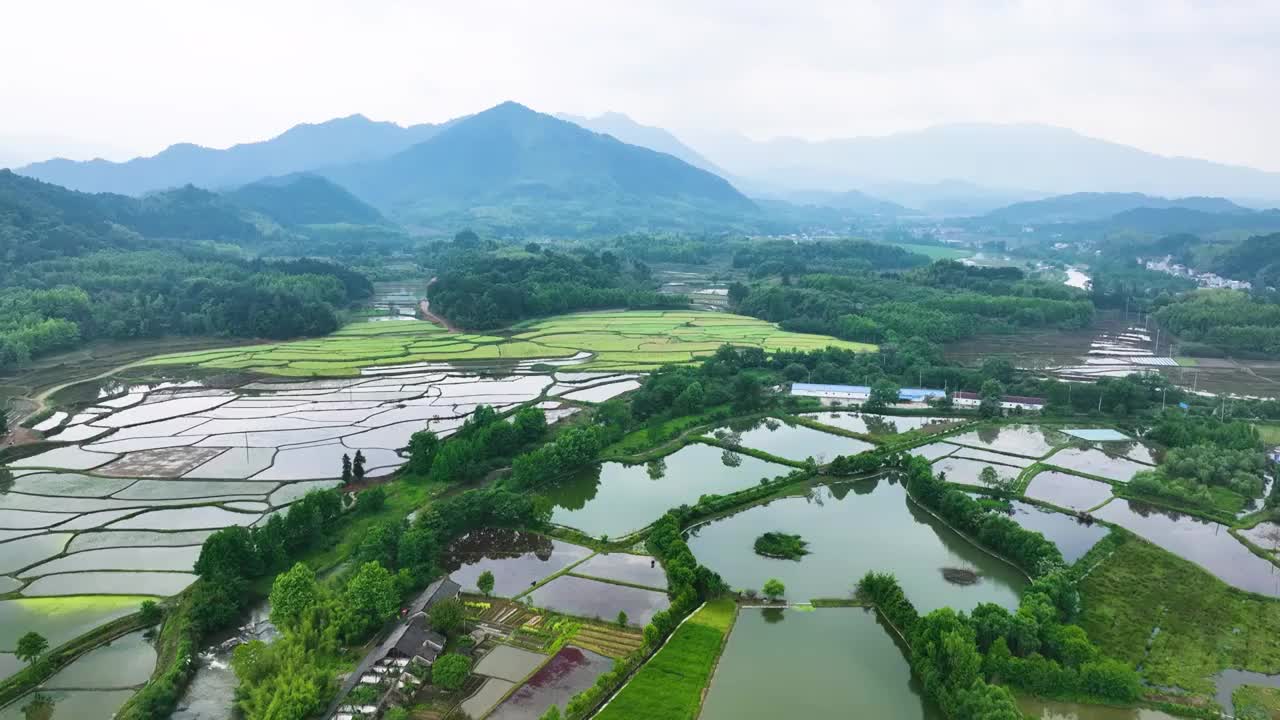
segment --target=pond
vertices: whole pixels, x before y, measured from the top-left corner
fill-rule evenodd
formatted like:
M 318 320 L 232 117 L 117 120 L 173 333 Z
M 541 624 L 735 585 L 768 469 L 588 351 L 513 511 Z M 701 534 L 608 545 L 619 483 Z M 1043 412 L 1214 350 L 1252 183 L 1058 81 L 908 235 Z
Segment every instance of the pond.
M 654 614 L 669 607 L 670 603 L 666 593 L 564 575 L 532 592 L 529 596 L 534 606 L 545 608 L 576 616 L 611 621 L 617 618 L 619 611 L 626 612 L 629 625 L 641 627 L 649 623 Z
M 913 416 L 889 416 L 867 413 L 829 411 L 831 412 L 805 413 L 804 417 L 822 424 L 858 433 L 877 436 L 897 434 L 919 429 L 939 430 L 950 424 L 960 421 L 955 418 Z
M 664 568 L 652 556 L 621 553 L 602 553 L 573 568 L 572 572 L 577 575 L 614 580 L 659 589 L 666 590 L 668 586 Z
M 694 504 L 703 494 L 725 494 L 757 485 L 764 478 L 773 478 L 790 472 L 790 467 L 695 442 L 672 454 L 646 464 L 632 465 L 609 462 L 547 488 L 542 492 L 555 504 L 552 522 L 578 529 L 590 535 L 619 537 L 654 522 L 668 510 L 683 504 Z
M 906 595 L 922 613 L 945 606 L 967 611 L 984 601 L 1015 608 L 1026 579 L 1016 569 L 973 545 L 907 498 L 904 487 L 886 477 L 862 482 L 811 486 L 805 495 L 784 497 L 690 530 L 689 545 L 698 562 L 719 573 L 730 586 L 739 589 L 759 589 L 769 578 L 778 578 L 785 584 L 789 601 L 849 597 L 858 581 L 869 571 L 894 572 Z M 760 534 L 771 531 L 798 534 L 809 543 L 810 554 L 798 561 L 764 558 L 753 551 L 753 543 Z M 943 568 L 974 569 L 982 579 L 970 586 L 953 585 L 943 578 Z
M 1034 425 L 998 425 L 985 426 L 969 432 L 947 438 L 949 442 L 983 448 L 999 452 L 1034 458 L 1041 458 L 1057 447 L 1066 443 L 1067 437 L 1056 430 Z
M 861 440 L 819 431 L 802 425 L 786 423 L 778 419 L 768 418 L 753 424 L 745 426 L 731 425 L 726 428 L 717 428 L 711 435 L 724 431 L 729 431 L 741 439 L 734 444 L 768 453 L 773 456 L 799 461 L 811 457 L 820 462 L 828 461 L 839 455 L 853 455 L 875 448 L 872 444 Z
M 1021 468 L 1011 466 L 952 456 L 947 456 L 933 463 L 933 471 L 935 475 L 944 473 L 947 481 L 972 485 L 983 485 L 981 474 L 985 468 L 992 468 L 1001 482 L 1009 482 L 1015 480 L 1021 472 Z
M 1095 518 L 1119 525 L 1160 547 L 1198 565 L 1227 583 L 1241 589 L 1280 598 L 1280 568 L 1257 556 L 1228 532 L 1225 526 L 1173 512 L 1160 510 L 1139 501 L 1116 499 L 1092 514 Z
M 1110 455 L 1102 450 L 1094 448 L 1084 449 L 1072 447 L 1063 449 L 1045 460 L 1047 464 L 1121 482 L 1129 482 L 1136 473 L 1152 469 L 1151 467 L 1118 455 Z
M 489 720 L 538 720 L 550 705 L 564 706 L 575 695 L 593 685 L 598 677 L 612 668 L 613 660 L 604 656 L 572 646 L 565 646 L 489 715 Z
M 1112 497 L 1112 488 L 1108 484 L 1074 475 L 1053 471 L 1045 471 L 1035 475 L 1025 492 L 1026 496 L 1066 508 L 1083 511 L 1096 507 Z
M 1100 540 L 1108 534 L 1109 530 L 1106 525 L 1099 523 L 1087 524 L 1074 517 L 1051 511 L 1032 504 L 1019 501 L 1010 501 L 1013 511 L 1011 518 L 1024 528 L 1041 533 L 1058 547 L 1067 563 L 1074 563 L 1085 554 Z
M 941 720 L 946 716 L 925 696 L 891 630 L 880 622 L 873 611 L 860 608 L 829 608 L 803 612 L 793 609 L 744 609 L 740 612 L 713 677 L 700 718 L 704 720 L 739 720 L 745 718 L 798 718 L 815 719 L 874 718 L 878 720 Z M 767 658 L 769 670 L 761 672 L 761 661 Z
M 493 573 L 495 582 L 493 594 L 502 597 L 512 597 L 526 590 L 532 585 L 572 564 L 588 557 L 592 551 L 584 547 L 553 539 L 541 534 L 517 530 L 488 528 L 473 531 L 453 542 L 444 554 L 443 566 L 453 580 L 461 585 L 464 591 L 477 593 L 476 580 L 486 570 Z

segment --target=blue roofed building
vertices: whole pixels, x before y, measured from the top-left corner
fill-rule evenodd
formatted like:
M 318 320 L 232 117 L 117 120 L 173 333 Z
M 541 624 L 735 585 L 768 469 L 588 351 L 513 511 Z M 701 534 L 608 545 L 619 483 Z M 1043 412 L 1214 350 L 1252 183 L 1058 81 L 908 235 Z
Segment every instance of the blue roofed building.
M 803 383 L 796 382 L 791 385 L 791 396 L 814 397 L 824 400 L 857 403 L 865 402 L 870 397 L 870 387 L 863 385 L 846 385 Z M 920 388 L 901 388 L 898 401 L 903 402 L 923 403 L 931 399 L 940 399 L 946 396 L 945 390 Z

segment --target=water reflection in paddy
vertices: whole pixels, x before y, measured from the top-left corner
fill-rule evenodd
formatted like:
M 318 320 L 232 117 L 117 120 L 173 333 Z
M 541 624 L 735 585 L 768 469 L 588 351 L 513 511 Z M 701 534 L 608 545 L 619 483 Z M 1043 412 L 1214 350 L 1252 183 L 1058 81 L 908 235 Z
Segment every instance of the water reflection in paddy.
M 1067 437 L 1058 431 L 1035 425 L 1006 425 L 1002 426 L 984 426 L 969 432 L 947 438 L 951 442 L 1035 458 L 1042 457 L 1054 448 L 1066 443 Z
M 1058 547 L 1067 563 L 1073 563 L 1081 557 L 1109 532 L 1108 527 L 1100 523 L 1087 524 L 1074 517 L 1044 509 L 1032 504 L 1019 501 L 1010 501 L 1013 512 L 1011 518 L 1023 527 L 1041 533 Z
M 879 720 L 941 720 L 944 716 L 934 704 L 925 698 L 890 630 L 879 622 L 873 611 L 857 608 L 811 610 L 742 609 L 712 679 L 701 716 L 702 720 L 738 720 L 744 718 L 875 718 Z M 761 661 L 769 663 L 769 670 L 761 671 Z
M 807 413 L 803 416 L 822 424 L 858 433 L 874 435 L 889 435 L 902 433 L 934 425 L 938 429 L 959 421 L 954 418 L 911 416 L 889 416 L 866 413 L 829 411 L 827 412 Z
M 1017 570 L 971 544 L 907 498 L 904 488 L 895 482 L 886 478 L 810 488 L 806 495 L 786 497 L 692 529 L 688 544 L 700 563 L 718 572 L 735 589 L 759 589 L 768 578 L 779 578 L 786 586 L 788 599 L 799 601 L 822 597 L 849 597 L 859 579 L 869 571 L 894 572 L 908 597 L 922 613 L 945 606 L 967 611 L 984 601 L 1015 608 L 1025 579 Z M 800 534 L 809 544 L 810 553 L 798 562 L 761 557 L 752 550 L 755 538 L 769 530 Z M 949 566 L 977 570 L 982 580 L 968 587 L 947 583 L 941 571 Z
M 1280 569 L 1268 561 L 1255 555 L 1242 543 L 1232 536 L 1224 526 L 1178 513 L 1159 510 L 1142 502 L 1116 499 L 1092 514 L 1097 518 L 1114 523 L 1183 558 L 1199 565 L 1225 582 L 1241 589 L 1280 598 Z
M 1036 474 L 1027 489 L 1025 494 L 1029 497 L 1051 503 L 1060 507 L 1078 510 L 1085 510 L 1096 507 L 1112 497 L 1112 488 L 1108 484 L 1074 475 L 1051 471 Z
M 741 440 L 736 443 L 744 447 L 759 450 L 775 456 L 798 461 L 811 457 L 820 462 L 828 461 L 839 455 L 853 455 L 875 448 L 872 444 L 864 441 L 820 431 L 801 425 L 791 425 L 776 419 L 769 418 L 746 427 L 734 425 L 719 430 L 729 430 Z
M 606 535 L 617 537 L 652 523 L 673 507 L 695 503 L 703 494 L 723 494 L 757 485 L 762 478 L 773 478 L 787 473 L 792 468 L 703 444 L 692 444 L 659 460 L 639 465 L 609 462 L 546 489 L 543 493 L 554 503 L 553 522 L 575 528 L 594 536 Z
M 1136 473 L 1152 469 L 1147 466 L 1120 456 L 1112 456 L 1096 448 L 1084 449 L 1072 447 L 1061 450 L 1044 461 L 1048 464 L 1121 482 L 1128 482 Z
M 524 531 L 488 528 L 471 532 L 451 544 L 445 554 L 443 566 L 453 580 L 461 585 L 465 591 L 478 592 L 476 581 L 484 571 L 493 572 L 495 582 L 493 593 L 498 596 L 510 597 L 524 591 L 537 582 L 589 556 L 591 552 L 588 548 L 553 539 L 541 534 Z

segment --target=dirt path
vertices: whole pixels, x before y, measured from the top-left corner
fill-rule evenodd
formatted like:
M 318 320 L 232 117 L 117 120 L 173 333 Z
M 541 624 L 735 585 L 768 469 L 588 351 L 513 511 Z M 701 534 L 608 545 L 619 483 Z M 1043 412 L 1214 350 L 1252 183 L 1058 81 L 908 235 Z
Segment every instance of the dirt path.
M 443 327 L 450 333 L 456 333 L 461 331 L 445 318 L 431 311 L 429 300 L 424 298 L 419 301 L 419 309 L 422 316 L 427 320 Z M 427 284 L 428 289 L 436 282 L 437 278 L 433 276 Z

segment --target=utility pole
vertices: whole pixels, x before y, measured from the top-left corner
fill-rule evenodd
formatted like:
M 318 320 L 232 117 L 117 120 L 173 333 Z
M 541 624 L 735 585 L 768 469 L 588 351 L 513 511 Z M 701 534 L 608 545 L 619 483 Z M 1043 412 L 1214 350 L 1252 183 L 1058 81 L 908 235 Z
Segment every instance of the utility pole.
M 1167 387 L 1162 388 L 1162 413 L 1167 407 L 1166 401 L 1167 391 Z
M 1155 341 L 1155 348 L 1153 354 L 1154 355 L 1158 356 L 1159 351 L 1160 329 L 1161 328 L 1157 328 L 1157 331 Z
M 1098 404 L 1098 412 L 1100 413 L 1102 410 L 1103 393 L 1100 388 Z

